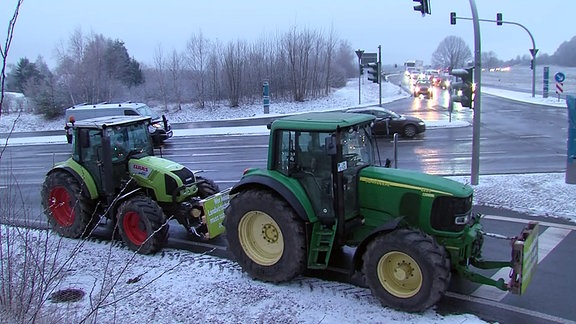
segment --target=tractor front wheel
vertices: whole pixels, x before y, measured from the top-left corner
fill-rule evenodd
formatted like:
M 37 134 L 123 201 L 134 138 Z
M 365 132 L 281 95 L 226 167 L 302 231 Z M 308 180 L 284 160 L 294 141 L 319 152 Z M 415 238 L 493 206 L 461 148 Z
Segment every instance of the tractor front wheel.
M 288 281 L 304 272 L 306 265 L 306 249 L 304 225 L 287 202 L 281 198 L 267 191 L 254 189 L 245 191 L 240 193 L 230 201 L 230 205 L 226 212 L 225 224 L 229 248 L 244 271 L 254 278 L 265 281 L 276 282 Z
M 373 295 L 377 297 L 384 306 L 392 307 L 399 310 L 411 312 L 421 312 L 433 305 L 443 296 L 447 289 L 450 281 L 450 261 L 444 248 L 436 243 L 433 238 L 417 230 L 405 229 L 399 229 L 390 233 L 380 235 L 368 244 L 364 257 L 363 272 Z
M 93 204 L 92 200 L 88 198 L 88 192 L 82 192 L 81 185 L 70 173 L 57 171 L 49 174 L 44 181 L 41 192 L 41 200 L 44 211 L 53 230 L 62 236 L 70 238 L 78 238 L 88 236 L 93 229 L 98 224 L 99 218 L 94 215 Z
M 220 190 L 218 186 L 213 180 L 204 178 L 200 176 L 196 176 L 196 180 L 198 183 L 198 194 L 201 199 L 203 199 L 213 195 L 219 192 Z
M 117 222 L 121 238 L 130 249 L 141 254 L 150 254 L 159 251 L 163 246 L 167 240 L 169 227 L 162 211 L 158 204 L 149 197 L 141 196 L 136 196 L 121 204 L 117 216 Z

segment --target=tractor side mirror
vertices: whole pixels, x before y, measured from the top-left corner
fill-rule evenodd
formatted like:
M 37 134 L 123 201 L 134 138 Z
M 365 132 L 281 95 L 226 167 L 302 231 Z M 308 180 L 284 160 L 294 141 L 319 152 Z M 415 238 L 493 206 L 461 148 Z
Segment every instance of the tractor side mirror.
M 337 146 L 336 139 L 334 135 L 325 138 L 325 153 L 328 155 L 336 155 L 337 153 Z

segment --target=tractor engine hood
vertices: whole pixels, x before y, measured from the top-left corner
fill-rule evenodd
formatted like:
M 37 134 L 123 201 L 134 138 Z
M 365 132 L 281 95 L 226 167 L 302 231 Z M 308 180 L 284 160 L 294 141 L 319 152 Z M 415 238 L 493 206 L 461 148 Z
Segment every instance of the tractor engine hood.
M 130 175 L 136 180 L 141 187 L 148 188 L 153 190 L 158 201 L 168 202 L 173 201 L 177 195 L 179 201 L 187 196 L 193 195 L 197 190 L 195 183 L 195 177 L 193 172 L 181 164 L 165 159 L 153 156 L 147 156 L 139 158 L 131 158 L 128 164 Z
M 438 176 L 421 173 L 409 170 L 396 169 L 372 166 L 361 169 L 359 183 L 368 183 L 380 186 L 389 187 L 395 187 L 399 189 L 412 190 L 420 191 L 423 194 L 460 197 L 463 198 L 471 196 L 473 192 L 473 188 L 468 185 Z

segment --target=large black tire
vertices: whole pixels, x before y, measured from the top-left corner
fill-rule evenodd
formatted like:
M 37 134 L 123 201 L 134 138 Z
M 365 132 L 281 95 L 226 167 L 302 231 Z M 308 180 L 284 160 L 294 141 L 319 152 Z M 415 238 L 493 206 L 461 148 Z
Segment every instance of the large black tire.
M 57 171 L 49 174 L 44 181 L 41 192 L 41 201 L 44 211 L 53 230 L 62 236 L 70 238 L 78 238 L 88 236 L 98 223 L 100 218 L 95 215 L 93 201 L 88 198 L 88 193 L 81 190 L 81 185 L 70 173 Z
M 117 214 L 117 221 L 121 238 L 130 249 L 141 254 L 151 254 L 161 250 L 168 238 L 168 230 L 169 226 L 166 222 L 166 218 L 157 203 L 150 198 L 145 196 L 136 196 L 122 203 Z
M 436 303 L 446 293 L 451 277 L 449 258 L 444 248 L 436 243 L 432 237 L 420 231 L 408 229 L 399 229 L 390 233 L 377 236 L 373 241 L 369 243 L 363 257 L 363 272 L 373 295 L 377 297 L 384 306 L 388 306 L 402 311 L 415 312 L 424 311 Z
M 304 225 L 301 219 L 296 215 L 291 206 L 281 198 L 265 190 L 254 189 L 241 192 L 230 201 L 230 205 L 226 212 L 226 216 L 224 221 L 229 248 L 244 271 L 254 278 L 265 281 L 274 282 L 287 281 L 303 273 L 306 267 L 306 246 Z
M 219 192 L 220 190 L 218 186 L 213 180 L 204 178 L 200 176 L 196 176 L 196 180 L 198 183 L 198 194 L 201 199 L 203 199 L 213 195 Z

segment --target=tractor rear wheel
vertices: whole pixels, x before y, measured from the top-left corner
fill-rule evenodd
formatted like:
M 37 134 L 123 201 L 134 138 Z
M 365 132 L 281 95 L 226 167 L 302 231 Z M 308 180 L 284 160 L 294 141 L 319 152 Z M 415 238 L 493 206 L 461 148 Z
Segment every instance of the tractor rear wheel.
M 70 238 L 78 238 L 88 236 L 100 220 L 95 214 L 93 209 L 94 205 L 91 199 L 88 198 L 88 192 L 82 192 L 81 185 L 74 176 L 66 172 L 52 172 L 46 178 L 43 184 L 41 192 L 41 200 L 44 211 L 53 230 L 62 236 Z
M 418 230 L 404 229 L 399 229 L 392 232 L 378 236 L 368 244 L 364 257 L 363 272 L 373 295 L 377 297 L 384 306 L 389 306 L 403 311 L 414 312 L 421 312 L 433 305 L 443 296 L 448 287 L 451 275 L 449 258 L 444 248 L 436 243 L 432 237 Z
M 213 195 L 219 192 L 220 190 L 218 186 L 213 180 L 204 178 L 200 176 L 196 176 L 196 180 L 198 183 L 198 194 L 201 199 L 203 199 Z
M 303 273 L 306 266 L 306 247 L 304 225 L 302 221 L 295 213 L 290 205 L 283 199 L 267 191 L 254 189 L 241 192 L 230 201 L 230 205 L 226 212 L 225 223 L 228 246 L 242 268 L 252 277 L 263 281 L 280 282 L 289 280 Z
M 163 246 L 167 240 L 169 227 L 162 211 L 158 204 L 149 197 L 141 196 L 136 196 L 122 203 L 117 214 L 117 222 L 121 238 L 130 249 L 141 254 L 150 254 L 159 251 Z

